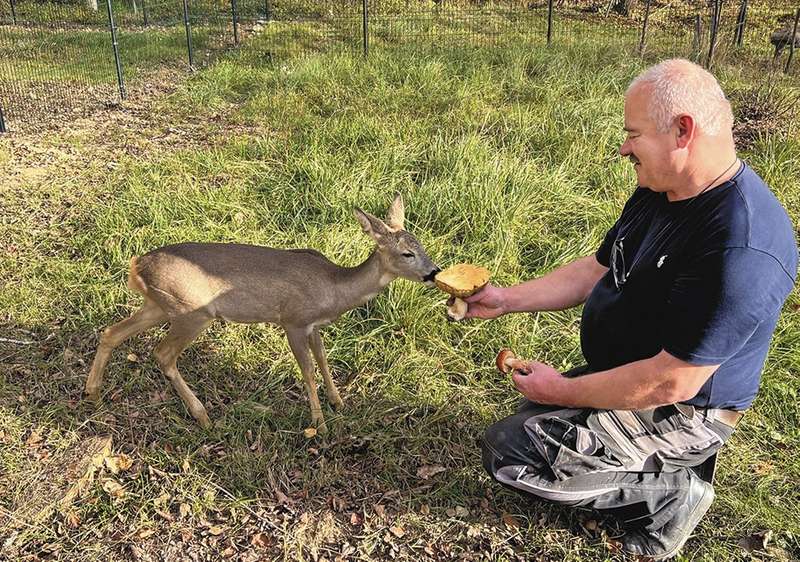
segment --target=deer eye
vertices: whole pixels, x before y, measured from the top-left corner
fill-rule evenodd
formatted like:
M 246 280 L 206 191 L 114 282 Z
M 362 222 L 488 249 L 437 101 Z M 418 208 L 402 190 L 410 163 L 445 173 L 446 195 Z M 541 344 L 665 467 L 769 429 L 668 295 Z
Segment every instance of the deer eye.
M 402 256 L 408 258 L 414 258 L 415 256 L 415 254 L 409 252 L 406 252 L 402 253 Z

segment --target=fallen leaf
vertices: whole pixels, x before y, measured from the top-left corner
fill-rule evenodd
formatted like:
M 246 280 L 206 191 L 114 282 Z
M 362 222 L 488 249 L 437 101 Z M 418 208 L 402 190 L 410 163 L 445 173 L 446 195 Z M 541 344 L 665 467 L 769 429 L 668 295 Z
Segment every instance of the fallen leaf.
M 39 430 L 33 430 L 30 434 L 25 443 L 29 446 L 36 446 L 41 443 L 43 439 Z
M 130 468 L 133 463 L 132 459 L 123 453 L 116 456 L 110 456 L 105 458 L 105 463 L 108 469 L 115 475 Z
M 102 485 L 103 490 L 111 496 L 113 497 L 120 498 L 124 496 L 125 492 L 124 487 L 113 479 L 106 479 Z
M 139 359 L 137 355 L 133 353 L 129 353 L 127 356 L 127 360 L 130 362 L 135 363 L 139 361 Z
M 223 550 L 221 554 L 223 558 L 230 558 L 236 554 L 236 550 L 232 547 L 229 547 L 224 550 Z
M 172 496 L 168 493 L 164 492 L 153 500 L 154 505 L 158 506 L 162 506 L 166 505 L 166 504 L 171 497 Z
M 182 469 L 184 473 L 188 473 L 190 468 L 190 462 L 188 458 L 188 457 L 183 461 L 182 465 Z
M 440 473 L 445 472 L 446 469 L 440 465 L 423 465 L 417 469 L 416 475 L 420 478 L 426 480 Z
M 68 526 L 74 529 L 80 526 L 80 519 L 78 515 L 72 511 L 67 513 L 65 518 Z
M 465 517 L 469 516 L 470 512 L 468 511 L 470 510 L 465 507 L 461 506 L 456 506 L 455 511 L 457 517 Z
M 141 539 L 145 539 L 155 534 L 157 532 L 153 529 L 148 528 L 146 529 L 142 529 L 138 534 L 139 538 Z
M 760 551 L 766 551 L 768 542 L 769 542 L 772 536 L 772 530 L 766 530 L 758 532 L 752 534 L 748 537 L 744 537 L 737 542 L 739 546 L 749 552 Z
M 270 545 L 271 541 L 270 536 L 262 532 L 252 535 L 250 542 L 253 546 L 260 548 L 266 548 Z
M 356 526 L 360 525 L 363 521 L 363 519 L 359 513 L 353 512 L 350 517 L 350 521 L 351 525 Z
M 175 519 L 173 515 L 167 511 L 156 509 L 156 513 L 164 519 L 168 521 L 173 522 Z
M 219 536 L 220 535 L 225 531 L 224 527 L 215 525 L 213 526 L 212 526 L 208 529 L 209 533 L 215 536 Z
M 590 520 L 585 521 L 583 525 L 587 530 L 592 531 L 597 531 L 598 529 L 598 522 L 592 519 L 588 519 Z
M 520 524 L 518 520 L 512 515 L 504 512 L 502 515 L 502 520 L 508 528 L 519 528 Z
M 385 517 L 385 508 L 383 505 L 379 504 L 374 504 L 373 508 L 377 516 L 382 518 Z
M 283 493 L 279 490 L 275 491 L 276 500 L 277 500 L 279 504 L 286 504 L 290 503 L 291 500 Z
M 185 503 L 181 503 L 179 506 L 179 513 L 181 517 L 185 517 L 189 514 L 191 513 L 191 507 L 189 504 Z
M 309 427 L 304 430 L 304 435 L 307 439 L 311 439 L 317 435 L 317 431 L 314 427 Z
M 424 515 L 428 515 L 430 512 L 430 506 L 427 504 L 422 504 L 420 507 L 420 513 Z
M 389 530 L 394 536 L 398 538 L 402 538 L 405 534 L 405 532 L 402 526 L 392 526 Z

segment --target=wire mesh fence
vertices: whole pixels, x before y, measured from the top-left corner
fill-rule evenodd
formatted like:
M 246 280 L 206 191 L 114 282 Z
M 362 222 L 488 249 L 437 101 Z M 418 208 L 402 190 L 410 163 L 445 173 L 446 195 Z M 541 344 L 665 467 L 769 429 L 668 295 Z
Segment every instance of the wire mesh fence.
M 565 46 L 589 43 L 600 48 L 613 46 L 647 57 L 681 56 L 709 66 L 725 62 L 746 65 L 768 74 L 783 70 L 797 74 L 797 64 L 790 63 L 795 47 L 800 48 L 800 33 L 792 40 L 799 9 L 774 0 L 419 0 L 0 0 L 0 128 L 38 128 L 126 96 L 126 86 L 165 66 L 196 69 L 207 65 L 257 34 L 259 55 L 270 60 L 323 51 L 336 51 L 368 54 L 372 48 L 448 49 L 455 45 L 491 46 L 517 41 Z

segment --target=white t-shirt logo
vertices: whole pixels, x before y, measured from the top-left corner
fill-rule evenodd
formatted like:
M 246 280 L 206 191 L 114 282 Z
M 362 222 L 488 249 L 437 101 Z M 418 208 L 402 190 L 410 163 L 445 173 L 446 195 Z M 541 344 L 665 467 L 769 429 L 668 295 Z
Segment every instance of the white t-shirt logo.
M 657 262 L 657 268 L 661 268 L 664 263 L 664 262 L 667 257 L 667 255 L 662 255 Z

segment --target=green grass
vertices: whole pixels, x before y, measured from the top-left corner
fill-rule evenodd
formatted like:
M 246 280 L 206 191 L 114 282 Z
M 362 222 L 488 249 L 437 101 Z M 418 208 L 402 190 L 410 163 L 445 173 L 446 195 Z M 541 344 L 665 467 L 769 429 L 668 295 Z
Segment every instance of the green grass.
M 343 316 L 323 334 L 346 407 L 340 415 L 326 409 L 330 435 L 309 442 L 301 435 L 310 418 L 296 367 L 280 330 L 270 327 L 215 324 L 178 361 L 188 383 L 208 408 L 215 427 L 204 433 L 191 420 L 148 354 L 164 332 L 155 329 L 120 346 L 108 368 L 100 407 L 78 400 L 101 327 L 127 316 L 140 302 L 123 288 L 129 257 L 180 240 L 240 241 L 283 247 L 314 247 L 345 266 L 359 263 L 371 249 L 350 212 L 357 205 L 380 215 L 397 191 L 405 196 L 408 226 L 438 263 L 485 263 L 499 285 L 515 283 L 594 251 L 634 186 L 634 174 L 615 153 L 621 138 L 622 92 L 644 63 L 619 50 L 574 46 L 546 49 L 539 43 L 512 41 L 503 48 L 376 49 L 367 60 L 332 54 L 268 61 L 262 55 L 271 43 L 265 37 L 201 73 L 153 109 L 175 124 L 203 121 L 217 142 L 180 148 L 156 144 L 137 156 L 121 157 L 111 172 L 102 159 L 84 169 L 59 170 L 31 191 L 24 182 L 3 188 L 0 227 L 0 325 L 9 338 L 35 341 L 35 345 L 0 344 L 0 427 L 7 433 L 0 454 L 0 474 L 33 474 L 43 468 L 25 441 L 31 428 L 40 428 L 54 455 L 83 436 L 108 433 L 137 464 L 119 479 L 128 494 L 114 500 L 97 483 L 74 509 L 82 523 L 73 529 L 57 517 L 27 531 L 22 554 L 55 545 L 58 559 L 127 560 L 135 547 L 155 556 L 196 551 L 215 557 L 232 542 L 241 552 L 253 551 L 249 539 L 258 527 L 273 538 L 267 559 L 301 560 L 332 559 L 350 543 L 358 560 L 431 559 L 449 559 L 471 551 L 480 559 L 606 560 L 611 557 L 598 536 L 580 527 L 589 514 L 533 504 L 500 489 L 483 473 L 475 440 L 489 423 L 511 412 L 517 397 L 508 381 L 494 373 L 493 356 L 504 345 L 563 369 L 580 363 L 578 310 L 506 317 L 493 322 L 446 323 L 440 293 L 400 280 L 370 303 Z M 745 560 L 736 541 L 756 531 L 772 529 L 774 542 L 798 555 L 800 531 L 798 381 L 800 330 L 795 292 L 778 327 L 756 405 L 721 455 L 716 502 L 685 550 L 685 560 Z M 800 217 L 800 141 L 792 135 L 762 137 L 744 156 L 769 182 L 796 222 Z M 133 138 L 134 132 L 112 129 L 76 138 L 68 131 L 41 141 L 45 147 L 74 142 L 76 151 L 92 154 L 100 140 Z M 24 496 L 23 481 L 0 478 L 0 508 L 9 509 Z M 748 88 L 749 78 L 733 68 L 719 70 L 724 88 Z M 447 470 L 428 481 L 416 477 L 418 467 L 439 464 Z M 522 528 L 503 526 L 503 512 L 515 514 Z M 219 538 L 208 532 L 207 521 L 226 528 Z M 386 533 L 394 525 L 404 526 L 402 539 Z M 351 525 L 351 513 L 366 515 L 365 524 Z M 289 497 L 290 504 L 276 502 L 276 490 Z M 157 533 L 140 540 L 141 531 L 153 528 Z

